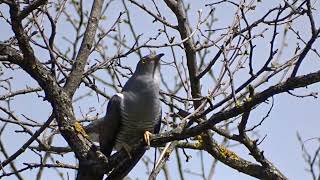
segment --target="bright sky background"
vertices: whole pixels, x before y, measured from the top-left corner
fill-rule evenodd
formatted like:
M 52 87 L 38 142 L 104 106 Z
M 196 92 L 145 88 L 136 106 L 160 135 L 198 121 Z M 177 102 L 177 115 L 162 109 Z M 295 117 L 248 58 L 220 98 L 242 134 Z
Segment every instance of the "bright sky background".
M 274 108 L 268 119 L 260 126 L 259 131 L 260 137 L 267 137 L 259 147 L 264 150 L 264 155 L 290 179 L 311 179 L 311 176 L 305 171 L 306 165 L 303 160 L 301 147 L 297 139 L 296 133 L 299 132 L 304 140 L 320 137 L 319 131 L 320 101 L 311 97 L 305 98 L 295 98 L 285 93 L 274 97 Z M 49 103 L 43 101 L 34 94 L 29 95 L 17 96 L 11 105 L 19 117 L 23 114 L 39 122 L 45 121 L 49 115 L 51 110 Z M 143 38 L 154 36 L 157 32 L 157 25 L 151 24 L 152 19 L 139 9 L 128 2 L 127 4 L 130 10 L 131 19 L 133 19 L 136 32 L 140 33 L 144 33 Z M 14 153 L 30 137 L 25 134 L 15 133 L 9 130 L 17 128 L 10 125 L 1 138 L 10 154 Z M 20 70 L 11 71 L 3 68 L 4 74 L 1 78 L 14 76 L 12 88 L 16 90 L 24 88 L 27 86 L 32 87 L 37 86 L 36 82 Z M 221 163 L 219 163 L 215 171 L 214 179 L 243 180 L 255 179 L 228 167 Z M 74 107 L 77 117 L 81 118 L 80 109 L 86 113 L 90 107 L 96 107 L 97 112 L 104 114 L 106 103 L 101 109 L 104 99 L 98 102 L 94 96 L 76 103 Z M 216 12 L 216 16 L 219 20 L 215 27 L 223 27 L 231 23 L 234 11 L 229 12 L 229 7 L 220 6 Z M 109 10 L 106 15 L 107 21 L 102 23 L 108 28 L 114 21 L 123 7 L 121 1 L 115 1 Z M 187 1 L 191 3 L 191 8 L 189 12 L 190 21 L 194 28 L 197 16 L 197 10 L 203 9 L 204 15 L 209 9 L 203 5 L 212 1 L 199 2 Z M 314 54 L 310 53 L 305 60 L 300 73 L 314 72 L 320 68 L 319 60 L 315 60 Z M 57 26 L 57 36 L 56 43 L 64 47 L 65 45 L 62 36 L 74 37 L 66 22 L 60 22 Z M 249 119 L 249 125 L 253 125 L 260 121 L 266 114 L 270 105 L 264 104 L 256 109 Z M 276 1 L 264 1 L 257 6 L 255 13 L 248 20 L 253 21 L 262 16 L 270 7 L 274 7 Z M 193 171 L 200 171 L 200 163 L 196 160 L 201 157 L 197 151 L 187 150 L 188 154 L 192 155 L 191 162 L 187 163 L 183 161 L 183 166 Z M 258 45 L 255 60 L 264 59 L 268 55 L 264 48 L 269 38 L 254 41 Z M 35 156 L 30 150 L 26 150 L 26 154 L 16 159 L 16 165 L 26 162 L 39 162 L 39 157 Z M 0 19 L 0 41 L 6 40 L 12 36 L 11 29 Z M 131 177 L 139 177 L 139 179 L 145 179 L 145 169 L 144 164 L 140 162 L 129 175 Z M 172 179 L 178 179 L 178 173 L 176 169 L 176 160 L 172 157 L 167 163 L 170 168 L 170 174 Z M 160 3 L 159 7 L 162 12 L 173 25 L 176 22 L 169 9 L 165 7 L 163 3 Z M 245 159 L 253 160 L 248 155 L 248 151 L 242 147 L 238 146 L 230 148 Z M 295 91 L 298 94 L 307 94 L 307 92 L 316 91 L 320 91 L 320 84 L 317 84 Z M 134 69 L 135 65 L 138 60 L 138 56 L 132 55 L 127 58 L 123 58 L 123 62 L 129 65 Z M 63 162 L 73 164 L 76 162 L 71 152 L 57 159 Z M 157 49 L 157 52 L 165 52 L 164 61 L 171 61 L 172 57 L 168 48 Z M 57 176 L 55 170 L 50 170 L 43 177 L 43 179 L 55 180 Z M 314 149 L 318 144 L 317 140 L 310 140 L 305 143 L 307 149 Z M 32 179 L 37 172 L 33 170 L 22 173 L 25 179 Z M 209 169 L 214 158 L 205 153 L 205 163 Z M 207 94 L 207 89 L 211 87 L 211 82 L 204 80 L 202 92 Z M 56 136 L 55 141 L 55 145 L 65 146 L 66 144 L 61 137 Z M 296 24 L 296 27 L 300 27 L 302 36 L 308 37 L 308 34 L 304 33 L 304 22 Z M 46 58 L 49 56 L 44 52 L 36 51 L 37 56 L 41 58 Z M 4 5 L 0 5 L 0 10 L 3 14 L 7 14 L 8 7 Z M 187 180 L 197 179 L 200 177 L 184 173 Z M 74 179 L 75 171 L 68 171 L 68 175 L 70 179 Z M 161 70 L 166 74 L 170 74 L 170 67 L 166 67 Z M 78 89 L 78 95 L 84 94 L 88 89 Z M 288 44 L 289 48 L 295 46 L 295 44 L 290 44 L 291 40 L 289 35 Z M 320 49 L 320 41 L 315 43 L 314 48 Z M 110 48 L 110 56 L 112 56 L 116 49 Z M 123 34 L 130 34 L 126 28 L 123 28 Z M 16 179 L 15 175 L 4 179 L 12 180 Z M 154 149 L 147 151 L 152 158 Z M 149 49 L 143 49 L 143 54 L 149 53 Z M 151 1 L 144 1 L 146 6 L 150 5 Z M 320 25 L 319 16 L 315 21 Z M 88 2 L 87 8 L 91 8 L 91 3 Z M 163 174 L 160 173 L 159 180 L 163 178 Z M 2 161 L 4 157 L 1 153 L 0 160 Z M 167 76 L 166 79 L 170 81 L 171 76 Z M 0 96 L 4 93 L 0 88 Z M 283 57 L 288 55 L 285 51 Z M 181 56 L 185 55 L 178 51 Z M 241 81 L 241 77 L 239 77 L 239 84 Z M 130 35 L 126 36 L 130 40 Z M 124 84 L 126 79 L 122 79 Z M 5 104 L 0 101 L 0 105 Z M 9 172 L 8 167 L 5 171 Z M 186 159 L 182 156 L 182 160 Z

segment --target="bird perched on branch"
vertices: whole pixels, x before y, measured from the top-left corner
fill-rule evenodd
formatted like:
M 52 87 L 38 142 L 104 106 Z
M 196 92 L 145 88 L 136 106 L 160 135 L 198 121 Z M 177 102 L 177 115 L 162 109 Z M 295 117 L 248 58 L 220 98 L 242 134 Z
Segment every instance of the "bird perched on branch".
M 143 137 L 147 144 L 150 145 L 150 133 L 159 133 L 161 121 L 161 106 L 159 98 L 160 64 L 159 66 L 160 58 L 165 54 L 159 54 L 157 55 L 153 53 L 142 58 L 138 63 L 134 73 L 124 86 L 121 93 L 118 93 L 113 96 L 108 103 L 107 112 L 99 128 L 99 136 L 100 150 L 108 157 L 110 156 L 113 149 L 118 150 L 124 148 L 130 156 L 130 148 L 139 142 Z M 136 157 L 130 157 L 131 159 L 129 163 L 127 163 L 125 168 L 122 168 L 121 172 L 111 173 L 107 179 L 120 179 L 126 176 L 144 154 L 145 150 Z

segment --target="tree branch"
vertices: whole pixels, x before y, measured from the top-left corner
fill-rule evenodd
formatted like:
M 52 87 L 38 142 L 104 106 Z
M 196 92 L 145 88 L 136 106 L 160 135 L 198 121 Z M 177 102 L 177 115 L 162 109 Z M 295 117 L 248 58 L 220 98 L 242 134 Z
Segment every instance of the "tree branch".
M 93 3 L 92 8 L 89 19 L 80 48 L 71 72 L 68 77 L 65 84 L 64 88 L 71 97 L 72 97 L 79 85 L 83 76 L 84 69 L 89 56 L 91 52 L 91 50 L 94 40 L 101 14 L 101 10 L 103 5 L 104 0 L 95 0 Z
M 33 11 L 41 6 L 46 4 L 49 1 L 47 0 L 34 0 L 36 1 L 32 1 L 32 3 L 21 11 L 19 15 L 19 20 L 23 20 L 25 18 Z

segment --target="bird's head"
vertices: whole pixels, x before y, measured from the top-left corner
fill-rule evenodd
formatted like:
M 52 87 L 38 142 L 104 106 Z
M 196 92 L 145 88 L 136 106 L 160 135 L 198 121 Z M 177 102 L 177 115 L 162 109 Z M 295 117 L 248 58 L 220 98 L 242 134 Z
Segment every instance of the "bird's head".
M 143 57 L 138 63 L 136 69 L 135 73 L 141 74 L 145 74 L 147 75 L 149 74 L 153 76 L 158 75 L 157 73 L 159 73 L 159 63 L 160 59 L 164 54 L 162 53 L 158 54 L 152 53 L 148 55 Z

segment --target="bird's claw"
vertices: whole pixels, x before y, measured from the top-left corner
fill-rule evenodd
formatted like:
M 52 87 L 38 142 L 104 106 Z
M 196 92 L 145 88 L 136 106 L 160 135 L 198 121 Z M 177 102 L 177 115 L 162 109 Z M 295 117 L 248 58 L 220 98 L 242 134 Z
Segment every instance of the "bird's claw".
M 146 142 L 148 150 L 150 147 L 150 136 L 153 134 L 151 132 L 147 131 L 145 131 L 144 136 L 144 141 Z

